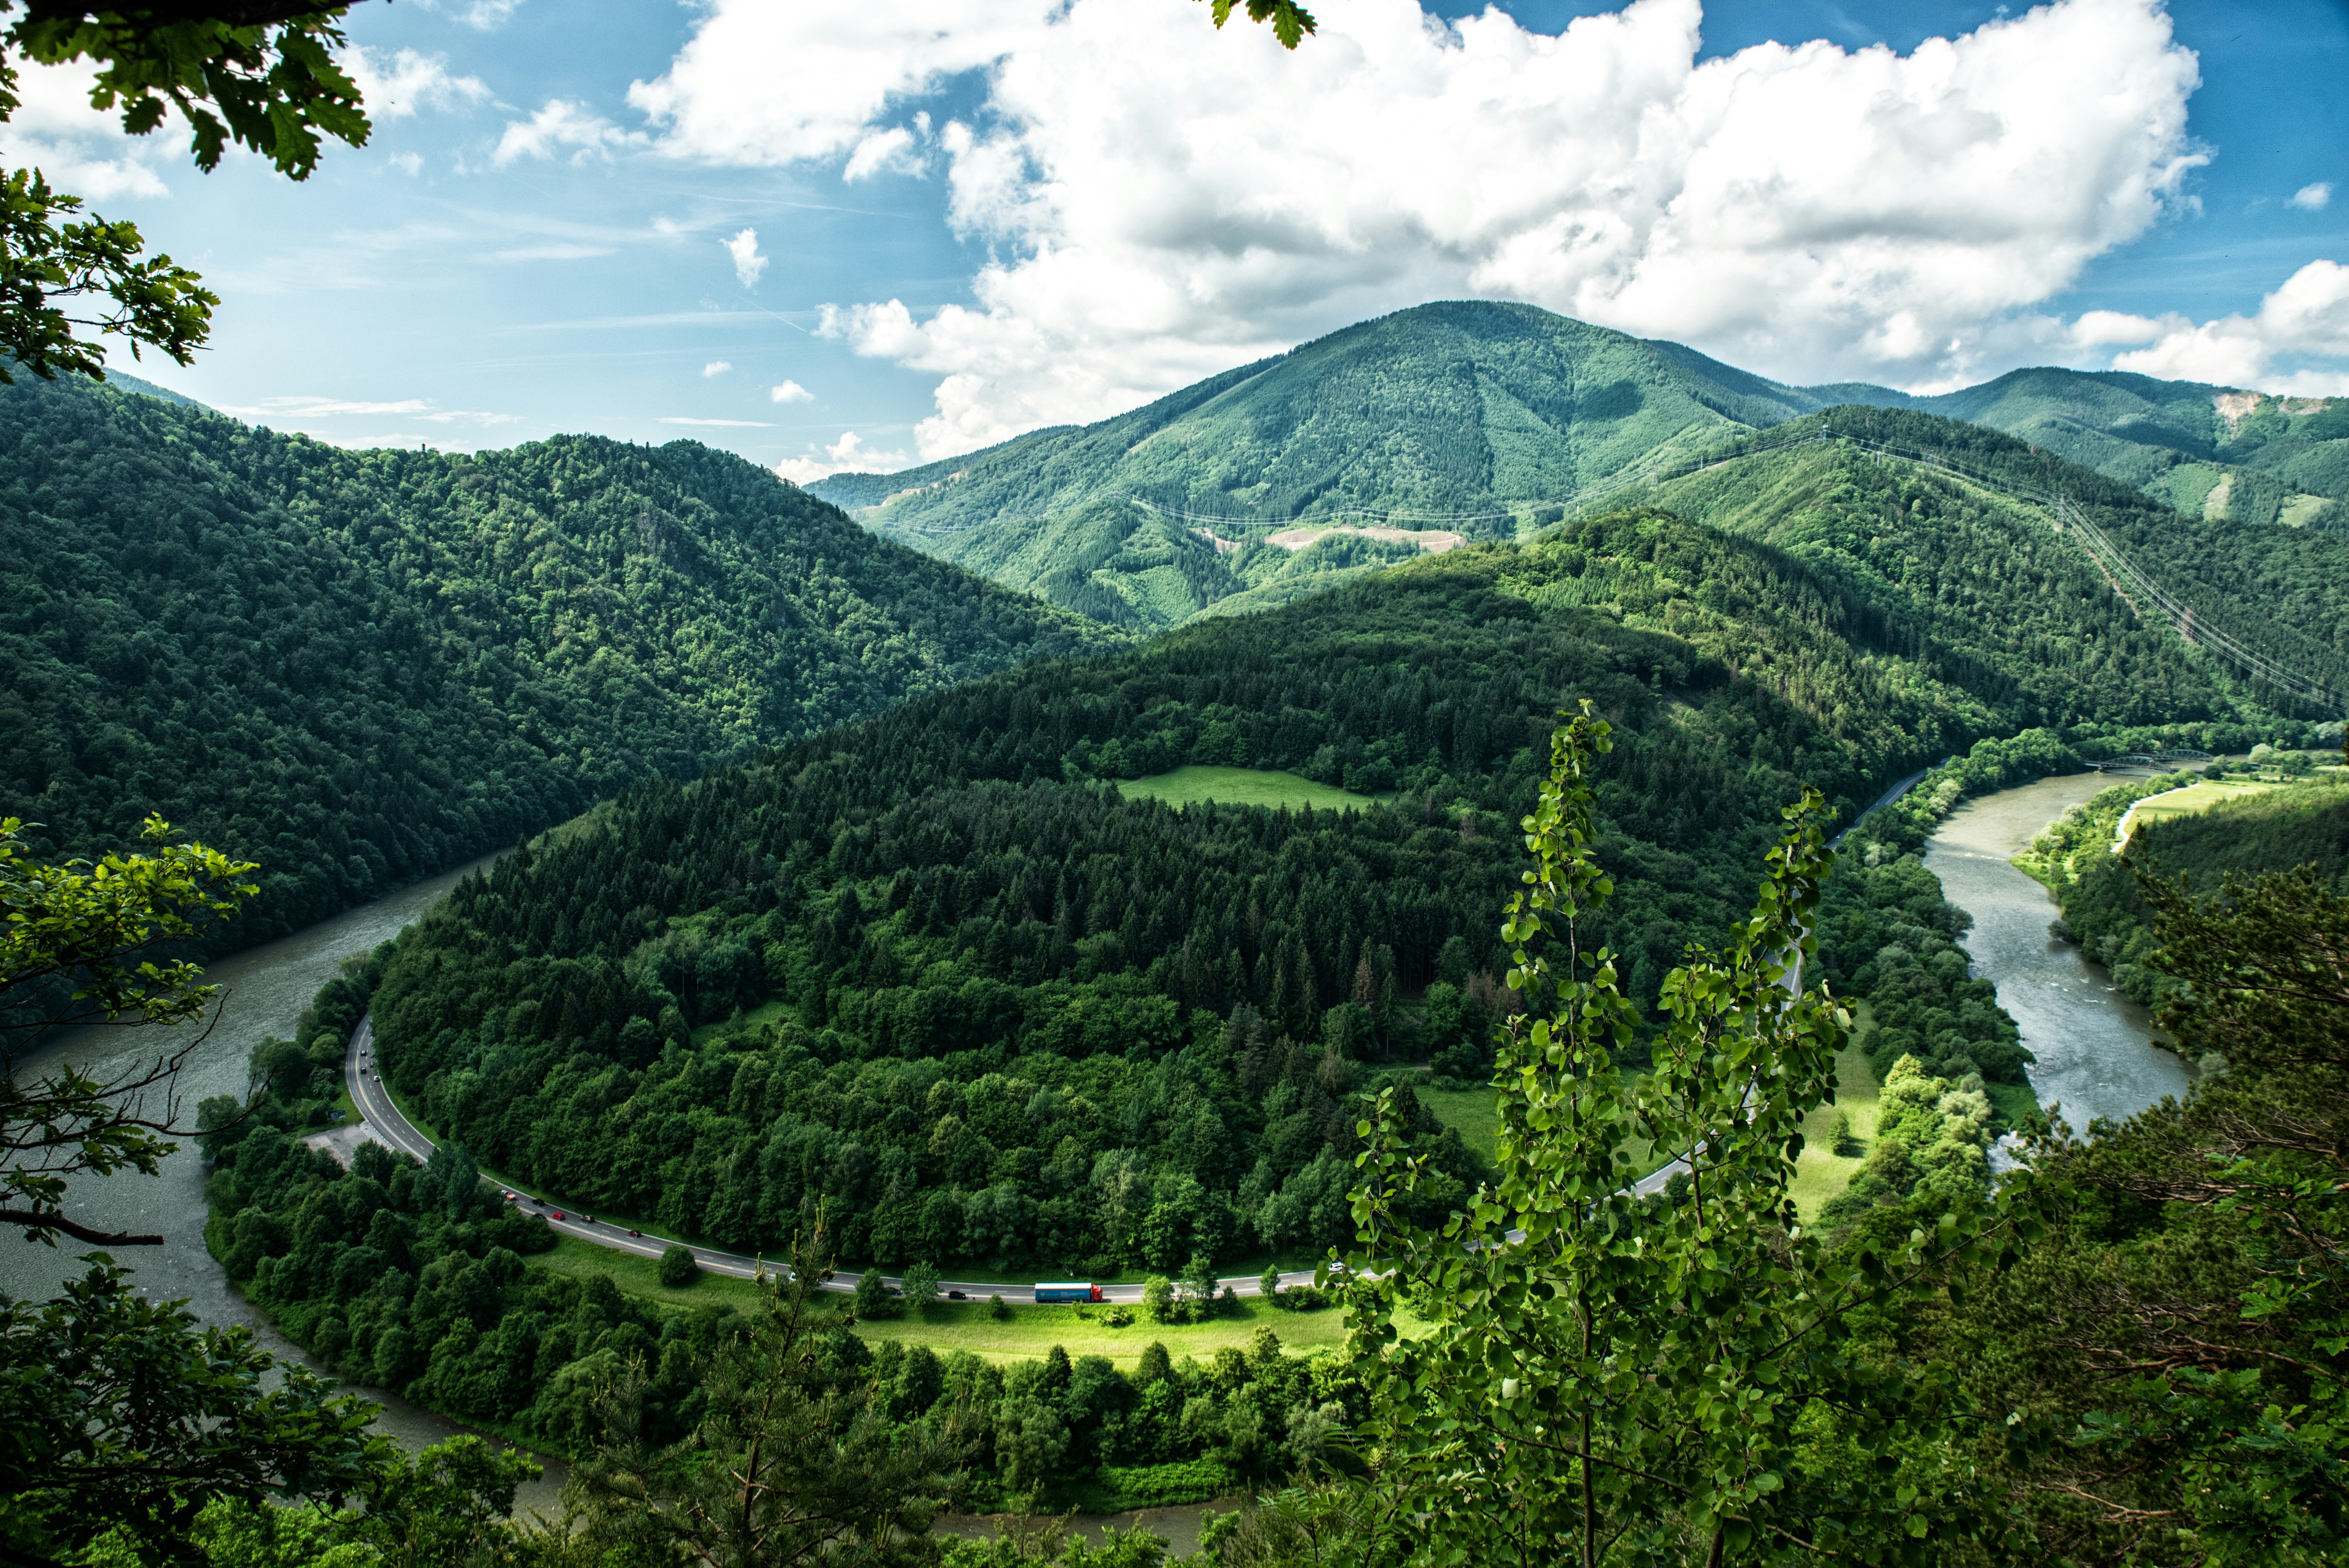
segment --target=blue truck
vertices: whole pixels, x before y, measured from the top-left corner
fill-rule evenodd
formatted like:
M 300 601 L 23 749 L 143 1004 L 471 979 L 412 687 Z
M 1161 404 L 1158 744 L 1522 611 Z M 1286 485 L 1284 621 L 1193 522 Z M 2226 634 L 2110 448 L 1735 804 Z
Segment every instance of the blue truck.
M 1098 1303 L 1104 1299 L 1100 1286 L 1087 1282 L 1041 1282 L 1034 1284 L 1034 1301 L 1039 1304 L 1052 1303 Z

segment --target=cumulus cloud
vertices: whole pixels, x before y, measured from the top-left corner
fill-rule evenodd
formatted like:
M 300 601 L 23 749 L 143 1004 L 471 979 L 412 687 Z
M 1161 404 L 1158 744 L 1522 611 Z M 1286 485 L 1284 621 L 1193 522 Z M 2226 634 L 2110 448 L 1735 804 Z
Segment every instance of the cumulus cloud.
M 609 158 L 614 150 L 641 143 L 645 139 L 638 133 L 626 132 L 585 106 L 564 99 L 550 99 L 529 121 L 508 121 L 492 158 L 501 167 L 523 159 L 550 160 L 567 154 L 574 164 Z
M 746 288 L 754 287 L 768 264 L 768 258 L 759 254 L 756 229 L 746 227 L 722 242 L 731 260 L 739 282 Z
M 2269 391 L 2325 396 L 2349 395 L 2349 373 L 2296 363 L 2311 358 L 2349 358 L 2349 268 L 2325 259 L 2306 263 L 2275 291 L 2266 295 L 2255 315 L 2234 315 L 2198 325 L 2179 316 L 2156 322 L 2141 318 L 2150 346 L 2116 357 L 2114 368 L 2168 378 L 2196 380 Z
M 714 377 L 731 371 L 733 367 L 730 363 L 723 360 L 715 360 L 705 364 L 700 374 L 706 378 Z
M 2290 199 L 2289 205 L 2295 208 L 2313 211 L 2323 210 L 2329 204 L 2333 188 L 2329 181 L 2317 181 L 2302 187 Z
M 794 380 L 787 380 L 771 388 L 771 401 L 779 404 L 813 401 L 814 395 Z
M 916 432 L 925 458 L 961 451 L 1046 422 L 1100 418 L 1208 373 L 1379 312 L 1447 295 L 1522 299 L 1641 335 L 1669 336 L 1787 379 L 1873 378 L 1911 386 L 1968 377 L 1999 345 L 2064 335 L 2032 311 L 2182 200 L 2181 181 L 2204 159 L 2187 138 L 2186 106 L 2199 76 L 2158 0 L 2063 0 L 1911 51 L 1771 43 L 1698 64 L 1699 0 L 1643 0 L 1546 36 L 1495 10 L 1444 24 L 1409 0 L 1355 0 L 1327 11 L 1312 45 L 1290 56 L 1257 31 L 1216 34 L 1196 7 L 1090 0 L 872 0 L 854 12 L 714 0 L 666 76 L 630 89 L 669 155 L 750 167 L 836 160 L 861 178 L 916 151 L 906 112 L 957 75 L 985 67 L 983 111 L 938 128 L 953 227 L 990 256 L 970 283 L 975 300 L 916 316 L 897 300 L 842 304 L 823 325 L 858 351 L 937 374 L 936 414 Z M 768 62 L 790 58 L 804 92 L 774 93 Z
M 843 170 L 843 181 L 853 182 L 885 172 L 919 172 L 923 165 L 916 150 L 915 133 L 903 125 L 876 131 L 862 139 L 851 153 Z
M 823 457 L 811 455 L 784 459 L 774 466 L 773 471 L 784 479 L 803 486 L 833 474 L 846 471 L 887 471 L 908 465 L 912 459 L 905 451 L 876 451 L 868 449 L 856 432 L 850 430 L 823 449 Z M 811 443 L 810 455 L 815 450 Z
M 119 111 L 108 114 L 91 108 L 88 97 L 98 67 L 88 61 L 55 66 L 18 63 L 20 107 L 0 129 L 0 155 L 9 167 L 37 166 L 55 189 L 98 201 L 121 197 L 161 197 L 171 194 L 161 172 L 187 152 L 185 127 L 175 114 L 166 117 L 165 129 L 146 136 L 132 137 L 121 131 Z
M 342 53 L 338 61 L 360 88 L 370 119 L 378 121 L 415 116 L 421 109 L 449 110 L 486 100 L 492 96 L 488 86 L 475 77 L 450 75 L 445 56 L 423 54 L 405 47 L 386 57 L 361 46 L 352 46 Z

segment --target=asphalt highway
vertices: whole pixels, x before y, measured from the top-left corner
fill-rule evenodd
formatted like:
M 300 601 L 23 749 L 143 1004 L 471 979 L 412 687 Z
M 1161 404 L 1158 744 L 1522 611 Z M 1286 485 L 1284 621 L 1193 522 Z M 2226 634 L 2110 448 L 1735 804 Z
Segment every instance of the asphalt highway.
M 345 1076 L 365 1130 L 392 1148 L 427 1162 L 436 1145 L 401 1112 L 376 1074 L 370 1015 L 355 1029 L 347 1054 Z M 632 1235 L 626 1227 L 581 1218 L 584 1212 L 569 1202 L 501 1182 L 501 1191 L 513 1191 L 524 1212 L 540 1213 L 555 1232 L 605 1247 L 657 1260 L 673 1242 L 649 1233 Z M 947 1280 L 940 1282 L 941 1293 L 958 1291 L 978 1301 L 1000 1294 L 1010 1305 L 1033 1305 L 1030 1286 L 1014 1284 Z M 743 1278 L 754 1278 L 762 1265 L 755 1257 L 688 1245 L 701 1267 L 708 1272 Z M 1134 1284 L 1102 1284 L 1103 1302 L 1139 1305 L 1143 1287 Z M 1250 1276 L 1217 1281 L 1243 1296 L 1260 1295 L 1258 1278 Z M 856 1288 L 860 1274 L 839 1272 L 824 1288 L 847 1294 Z M 1312 1282 L 1313 1270 L 1282 1274 L 1282 1287 Z M 892 1288 L 902 1287 L 901 1277 L 882 1276 Z M 764 1265 L 769 1274 L 781 1272 L 771 1261 Z M 1660 1189 L 1667 1172 L 1651 1179 Z

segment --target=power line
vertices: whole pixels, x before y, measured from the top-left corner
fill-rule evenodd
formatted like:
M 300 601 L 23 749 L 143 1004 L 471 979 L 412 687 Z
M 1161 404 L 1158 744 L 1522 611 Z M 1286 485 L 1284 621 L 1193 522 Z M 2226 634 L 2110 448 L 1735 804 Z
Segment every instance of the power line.
M 2235 637 L 2139 567 L 2063 491 L 2016 482 L 1930 449 L 1907 447 L 1824 428 L 1775 441 L 1758 440 L 1737 450 L 1676 460 L 1661 453 L 1632 469 L 1559 500 L 1522 501 L 1506 509 L 1469 512 L 1435 512 L 1364 507 L 1276 520 L 1198 513 L 1123 491 L 1119 498 L 1160 516 L 1191 524 L 1278 529 L 1315 522 L 1338 526 L 1357 519 L 1390 527 L 1407 522 L 1462 524 L 1514 518 L 1528 511 L 1559 510 L 1564 522 L 1629 490 L 1668 483 L 1734 462 L 1806 445 L 1835 441 L 1951 474 L 2047 511 L 2055 532 L 2077 544 L 2116 593 L 2142 619 L 2149 619 L 2144 605 L 2151 604 L 2187 644 L 2207 651 L 2242 676 L 2269 685 L 2313 705 L 2337 710 L 2349 704 L 2328 684 L 2275 660 Z M 1026 517 L 996 517 L 950 528 L 882 524 L 888 531 L 951 536 L 1005 522 L 1046 521 L 1094 502 L 1085 501 L 1055 511 Z

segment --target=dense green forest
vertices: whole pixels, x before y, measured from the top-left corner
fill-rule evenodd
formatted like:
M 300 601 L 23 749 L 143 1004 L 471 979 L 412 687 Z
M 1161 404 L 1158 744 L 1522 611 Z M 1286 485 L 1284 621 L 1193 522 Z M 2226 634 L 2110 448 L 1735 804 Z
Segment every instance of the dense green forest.
M 1594 487 L 1639 480 L 1826 428 L 1947 453 L 2023 483 L 2070 492 L 2152 573 L 2253 645 L 2321 644 L 2337 689 L 2349 657 L 2349 617 L 2333 599 L 2349 557 L 2339 530 L 2276 528 L 2336 518 L 2323 499 L 2349 493 L 2349 406 L 2127 377 L 2035 369 L 1932 399 L 1860 386 L 1798 389 L 1761 381 L 1673 346 L 1630 339 L 1526 306 L 1470 303 L 1424 306 L 1371 322 L 1092 427 L 1054 429 L 897 475 L 837 475 L 812 487 L 884 533 L 1102 622 L 1144 633 L 1288 601 L 1413 555 L 1413 544 L 1330 541 L 1294 553 L 1267 542 L 1285 520 L 1369 509 L 1475 539 L 1513 539 L 1553 522 Z M 2085 593 L 2104 583 L 2083 555 L 2032 509 L 1892 460 L 1812 453 L 1741 458 L 1688 479 L 1619 496 L 1800 541 L 1812 559 L 1845 553 L 1868 590 L 1951 589 L 1945 614 L 2020 573 L 2038 586 Z
M 1041 654 L 1077 654 L 1113 645 L 1117 635 L 871 536 L 750 464 L 688 441 L 654 449 L 570 437 L 478 456 L 337 449 L 130 390 L 26 381 L 0 390 L 0 810 L 34 821 L 59 853 L 84 854 L 124 841 L 150 810 L 262 869 L 263 896 L 224 944 L 275 935 L 529 834 L 647 778 L 690 778 L 716 761 Z
M 2054 532 L 2041 512 L 1918 463 L 1801 438 L 1838 433 L 1941 455 L 2010 485 L 2062 489 L 2147 573 L 2190 602 L 2204 620 L 2304 675 L 2349 691 L 2349 537 L 2225 521 L 2186 524 L 2158 500 L 1987 428 L 1901 410 L 1842 408 L 1803 419 L 1731 447 L 1753 454 L 1656 487 L 1652 501 L 1692 519 L 1776 544 L 1865 596 L 1932 628 L 1939 638 L 2014 672 L 2015 699 L 2051 717 L 2019 723 L 2063 722 L 2056 686 L 2088 680 L 2101 686 L 2089 706 L 2100 718 L 2138 724 L 2217 716 L 2188 655 L 2165 623 L 2141 623 L 2076 547 Z M 2094 645 L 2054 628 L 2070 624 L 2106 628 Z M 2307 716 L 2329 718 L 2274 693 L 2265 699 Z
M 1348 1088 L 1399 1049 L 1435 1054 L 1465 1078 L 1503 998 L 1489 913 L 1515 863 L 1506 812 L 1530 789 L 1550 710 L 1562 694 L 1590 695 L 1626 731 L 1598 780 L 1610 862 L 1624 881 L 1606 927 L 1643 1003 L 1691 940 L 1713 941 L 1741 895 L 1726 868 L 1756 852 L 1803 779 L 1854 807 L 1884 778 L 1970 747 L 2023 709 L 2007 671 L 1952 655 L 1782 553 L 1651 512 L 1592 521 L 1537 547 L 1463 550 L 1263 616 L 1206 623 L 1102 663 L 1042 665 L 973 684 L 685 787 L 638 791 L 471 882 L 399 944 L 374 1001 L 386 1071 L 425 1116 L 489 1164 L 589 1203 L 739 1247 L 773 1241 L 819 1196 L 833 1204 L 843 1255 L 895 1261 L 1034 1257 L 1095 1269 L 1326 1246 L 1342 1231 Z M 1291 769 L 1391 801 L 1363 815 L 1123 802 L 1101 784 L 1186 763 Z M 1940 979 L 1909 1030 L 1930 1066 L 2014 1081 L 2021 1058 L 1972 986 Z M 2143 637 L 2045 691 L 2065 718 L 2137 710 L 2140 663 L 2188 683 L 2201 673 L 2178 644 Z M 1914 923 L 1917 890 L 1888 872 L 1877 924 Z M 2062 629 L 2085 647 L 2129 629 L 2093 620 Z M 1854 936 L 1840 972 L 1857 975 L 1885 941 Z M 1454 1148 L 1446 1180 L 1472 1182 L 1474 1163 Z M 2021 594 L 2033 618 L 2065 601 Z M 1429 989 L 1423 1019 L 1397 1004 Z
M 1900 399 L 1896 406 L 1989 426 L 2147 492 L 2188 515 L 2262 524 L 2284 521 L 2349 531 L 2349 398 L 2279 397 L 2199 383 L 2165 381 L 2127 373 L 2034 368 L 2015 371 L 1979 387 L 1931 397 Z
M 2116 830 L 2123 814 L 2135 800 L 2192 782 L 2190 775 L 2129 784 L 2105 791 L 2050 826 L 2033 845 L 2028 867 L 2048 885 L 2061 910 L 2058 931 L 2111 970 L 2116 985 L 2138 1001 L 2152 1005 L 2162 992 L 2162 975 L 2147 965 L 2157 942 L 2153 912 L 2139 889 L 2138 872 L 2173 882 L 2182 878 L 2199 893 L 2216 893 L 2228 880 L 2305 868 L 2321 884 L 2349 897 L 2349 784 L 2315 780 L 2217 804 L 2207 811 L 2134 823 L 2125 851 L 2115 852 Z

